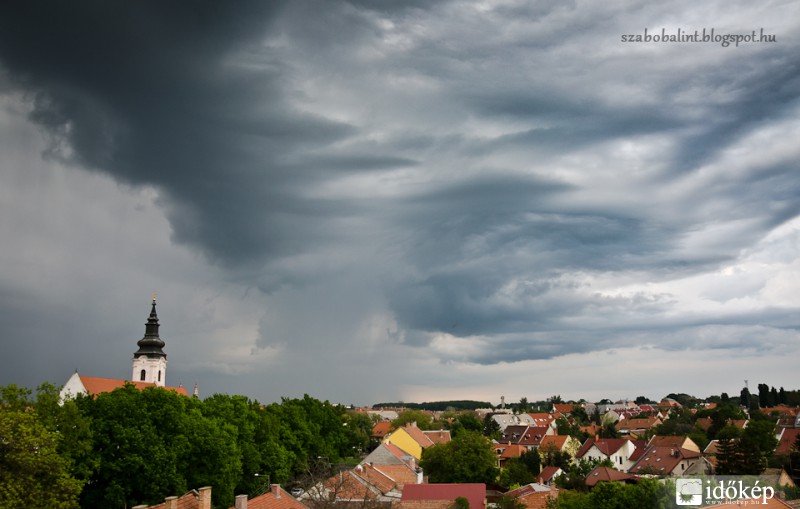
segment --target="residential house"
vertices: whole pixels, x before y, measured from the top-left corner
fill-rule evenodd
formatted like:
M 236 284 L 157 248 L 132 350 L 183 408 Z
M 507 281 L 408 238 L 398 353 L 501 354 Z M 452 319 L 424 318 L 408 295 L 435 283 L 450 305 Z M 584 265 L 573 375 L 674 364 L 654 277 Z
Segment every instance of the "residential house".
M 555 482 L 556 478 L 564 473 L 560 467 L 554 466 L 545 466 L 536 478 L 535 483 L 542 484 L 548 486 L 552 485 Z
M 423 449 L 435 445 L 433 441 L 421 430 L 417 427 L 416 423 L 410 423 L 396 430 L 385 437 L 384 443 L 390 443 L 398 447 L 411 455 L 417 460 L 421 459 Z
M 389 434 L 392 430 L 392 426 L 390 421 L 378 421 L 373 427 L 371 437 L 374 439 L 382 441 L 388 433 Z
M 622 435 L 629 435 L 637 438 L 642 437 L 646 434 L 648 430 L 652 429 L 664 422 L 659 417 L 655 416 L 644 418 L 630 418 L 619 421 L 615 426 L 618 432 Z
M 790 428 L 780 428 L 777 435 L 778 443 L 774 454 L 777 456 L 788 456 L 793 450 L 798 441 L 798 437 L 800 437 L 800 427 L 794 427 Z
M 416 459 L 414 457 L 392 444 L 382 443 L 361 462 L 361 465 L 366 465 L 373 466 L 397 482 L 398 486 L 423 482 L 423 477 L 422 470 L 418 467 Z
M 506 444 L 498 443 L 494 445 L 494 449 L 497 455 L 497 465 L 499 468 L 503 468 L 509 459 L 518 458 L 523 454 L 527 452 L 527 448 L 518 444 Z
M 595 460 L 599 461 L 610 460 L 615 467 L 620 470 L 626 471 L 633 466 L 635 462 L 637 449 L 641 448 L 644 442 L 639 442 L 626 438 L 604 438 L 594 437 L 586 440 L 576 455 L 576 460 Z
M 748 423 L 748 419 L 728 419 L 726 425 L 734 427 L 740 430 L 746 429 Z M 710 418 L 698 418 L 695 422 L 697 426 L 706 431 L 710 428 L 713 422 Z
M 528 414 L 526 414 L 494 413 L 496 414 L 491 414 L 491 418 L 499 425 L 501 432 L 505 430 L 509 426 L 528 426 L 533 425 L 533 421 Z
M 355 469 L 342 471 L 335 475 L 311 487 L 299 497 L 306 506 L 312 508 L 326 508 L 332 505 L 339 507 L 355 506 L 360 507 L 368 506 L 373 507 L 390 507 L 400 499 L 400 487 L 398 482 L 373 466 L 368 464 L 360 464 Z
M 556 431 L 552 426 L 537 427 L 524 425 L 508 426 L 502 433 L 498 441 L 502 443 L 524 445 L 528 450 L 532 450 L 540 446 L 544 436 L 555 435 Z
M 156 505 L 137 505 L 131 509 L 211 509 L 211 495 L 212 487 L 203 487 L 196 490 L 192 490 L 181 496 L 172 496 L 166 497 L 164 502 Z
M 555 451 L 566 452 L 574 459 L 582 444 L 576 439 L 567 435 L 548 435 L 543 437 L 539 446 L 538 450 L 543 459 L 549 452 Z
M 451 434 L 449 430 L 424 430 L 423 432 L 434 445 L 446 444 L 451 441 Z
M 557 416 L 552 413 L 529 413 L 528 415 L 532 421 L 531 426 L 536 427 L 545 427 L 549 426 L 556 427 L 555 421 L 558 416 Z
M 423 484 L 409 485 L 404 488 L 401 499 L 398 505 L 398 509 L 452 509 L 456 499 L 463 497 L 468 501 L 470 509 L 486 509 L 486 485 L 477 483 L 465 483 L 463 484 Z
M 248 500 L 248 495 L 239 495 L 235 497 L 235 505 L 232 509 L 309 509 L 284 490 L 277 484 L 272 484 L 267 492 L 252 498 Z
M 603 467 L 597 466 L 585 477 L 585 484 L 589 489 L 595 486 L 600 482 L 623 482 L 627 483 L 638 482 L 639 478 L 638 476 L 607 467 Z
M 389 421 L 393 421 L 399 418 L 399 411 L 391 409 L 382 409 L 374 410 L 376 409 L 371 409 L 366 412 L 372 417 L 377 417 L 382 420 Z
M 523 504 L 529 509 L 546 509 L 552 500 L 558 499 L 558 490 L 552 486 L 536 483 L 531 483 L 505 493 L 504 496 L 509 497 Z
M 594 423 L 590 423 L 589 425 L 580 427 L 580 430 L 590 436 L 598 436 L 603 430 L 603 426 Z
M 550 413 L 557 413 L 566 416 L 573 412 L 574 408 L 579 405 L 569 403 L 554 403 Z
M 703 451 L 703 456 L 710 467 L 712 472 L 716 471 L 717 463 L 717 455 L 719 451 L 719 440 L 711 440 Z
M 704 458 L 698 446 L 689 437 L 673 436 L 654 436 L 648 442 L 645 451 L 627 472 L 640 475 L 647 474 L 665 475 L 669 476 L 690 475 L 710 472 L 710 465 Z

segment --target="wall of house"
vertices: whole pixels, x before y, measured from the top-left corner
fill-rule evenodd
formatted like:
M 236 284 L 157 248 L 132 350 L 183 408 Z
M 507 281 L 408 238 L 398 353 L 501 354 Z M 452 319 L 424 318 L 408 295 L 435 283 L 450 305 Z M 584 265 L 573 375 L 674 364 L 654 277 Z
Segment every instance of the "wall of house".
M 409 500 L 405 501 L 401 501 L 398 505 L 398 509 L 453 509 L 455 506 L 454 501 L 448 500 Z
M 541 492 L 533 493 L 516 499 L 521 502 L 529 509 L 547 509 L 548 501 L 552 498 L 557 500 L 558 492 L 554 490 L 549 492 Z
M 87 392 L 82 382 L 79 375 L 76 371 L 63 386 L 60 392 L 60 402 L 63 402 L 64 400 L 73 398 L 81 394 L 86 394 Z

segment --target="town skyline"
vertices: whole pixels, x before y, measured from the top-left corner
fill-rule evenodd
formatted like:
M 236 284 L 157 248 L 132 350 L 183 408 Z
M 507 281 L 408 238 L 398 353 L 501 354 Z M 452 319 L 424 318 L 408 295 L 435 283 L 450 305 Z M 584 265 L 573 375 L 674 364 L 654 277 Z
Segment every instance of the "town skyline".
M 156 290 L 170 385 L 199 386 L 201 394 L 238 393 L 266 402 L 306 394 L 334 402 L 360 405 L 383 400 L 540 399 L 559 393 L 566 399 L 662 397 L 662 387 L 699 397 L 731 391 L 749 378 L 788 389 L 795 381 L 800 348 L 800 146 L 799 4 L 792 2 L 614 2 L 374 2 L 358 0 L 315 2 L 127 2 L 113 5 L 93 0 L 74 4 L 49 0 L 11 5 L 0 21 L 0 317 L 3 327 L 0 384 L 64 383 L 72 374 L 125 378 Z M 725 40 L 653 41 L 653 35 L 711 33 Z

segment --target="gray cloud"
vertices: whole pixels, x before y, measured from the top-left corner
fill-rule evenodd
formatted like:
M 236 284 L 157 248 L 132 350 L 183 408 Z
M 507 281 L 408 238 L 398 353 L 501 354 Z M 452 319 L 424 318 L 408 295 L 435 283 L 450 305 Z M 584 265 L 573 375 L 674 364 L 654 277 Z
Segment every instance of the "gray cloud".
M 795 277 L 791 234 L 781 230 L 799 215 L 797 149 L 787 141 L 798 134 L 798 45 L 787 36 L 799 28 L 784 5 L 761 11 L 742 3 L 739 15 L 720 1 L 701 11 L 688 2 L 668 7 L 638 3 L 536 2 L 477 5 L 471 2 L 144 2 L 89 2 L 73 5 L 55 2 L 13 5 L 0 21 L 0 91 L 12 102 L 21 97 L 30 121 L 50 139 L 44 162 L 71 167 L 75 179 L 109 177 L 121 185 L 123 195 L 150 188 L 174 246 L 153 249 L 153 260 L 187 295 L 199 274 L 209 271 L 202 285 L 230 288 L 218 291 L 220 307 L 235 314 L 223 319 L 210 303 L 196 303 L 206 314 L 183 318 L 180 324 L 206 323 L 196 363 L 221 373 L 248 373 L 248 384 L 258 386 L 255 364 L 289 358 L 309 369 L 354 358 L 381 373 L 383 348 L 410 357 L 424 377 L 423 351 L 438 361 L 489 366 L 649 344 L 665 350 L 741 348 L 753 332 L 797 346 L 796 305 L 786 300 L 779 280 Z M 693 29 L 719 22 L 719 31 L 744 32 L 765 26 L 780 42 L 723 48 L 716 44 L 622 44 L 619 35 L 661 26 Z M 45 339 L 51 332 L 29 330 L 12 316 L 31 317 L 36 306 L 49 308 L 36 281 L 16 276 L 0 282 L 0 292 L 16 334 Z M 34 248 L 25 230 L 34 220 L 20 216 L 1 226 Z M 28 164 L 42 154 L 8 144 L 6 160 Z M 114 261 L 119 247 L 113 236 L 96 240 L 97 255 Z M 107 211 L 121 206 L 85 193 L 78 199 Z M 145 242 L 148 233 L 122 219 L 118 228 Z M 718 275 L 731 267 L 751 273 L 736 282 Z M 173 258 L 177 252 L 200 253 L 186 269 Z M 50 241 L 54 256 L 68 257 L 64 242 Z M 53 328 L 70 328 L 61 313 L 54 313 Z M 237 347 L 219 351 L 219 335 Z M 313 351 L 325 352 L 317 361 L 302 355 Z M 20 207 L 10 194 L 4 206 Z M 246 303 L 246 315 L 234 303 Z

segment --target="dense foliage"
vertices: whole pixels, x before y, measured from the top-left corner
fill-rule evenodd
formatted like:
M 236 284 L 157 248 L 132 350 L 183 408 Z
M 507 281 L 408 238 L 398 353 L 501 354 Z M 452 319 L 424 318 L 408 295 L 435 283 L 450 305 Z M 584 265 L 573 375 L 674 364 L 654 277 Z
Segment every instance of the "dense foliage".
M 495 465 L 496 461 L 496 456 L 489 440 L 477 432 L 464 431 L 447 443 L 438 445 L 424 449 L 420 465 L 428 476 L 431 483 L 493 483 L 497 476 L 498 470 Z
M 57 388 L 45 383 L 36 393 L 13 386 L 0 387 L 0 507 L 113 508 L 163 502 L 165 496 L 178 495 L 194 488 L 211 485 L 214 507 L 232 507 L 235 494 L 254 494 L 263 489 L 264 482 L 285 483 L 303 474 L 322 457 L 330 466 L 367 451 L 372 424 L 368 416 L 306 396 L 301 399 L 288 399 L 266 406 L 242 396 L 215 395 L 202 401 L 159 388 L 136 390 L 132 385 L 92 398 L 81 398 L 59 405 Z
M 575 491 L 561 491 L 556 503 L 550 505 L 559 509 L 663 509 L 676 507 L 675 500 L 675 486 L 670 482 L 663 483 L 653 479 L 642 479 L 639 483 L 629 484 L 614 482 L 606 482 L 600 483 L 589 492 Z

